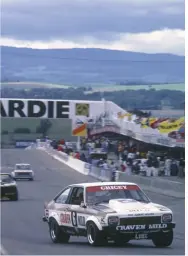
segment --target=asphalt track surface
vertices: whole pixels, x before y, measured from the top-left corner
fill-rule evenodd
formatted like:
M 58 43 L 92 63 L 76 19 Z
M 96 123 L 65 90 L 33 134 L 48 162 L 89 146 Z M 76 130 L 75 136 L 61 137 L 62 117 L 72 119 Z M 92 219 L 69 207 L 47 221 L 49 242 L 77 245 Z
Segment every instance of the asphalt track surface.
M 72 237 L 67 245 L 59 244 L 53 244 L 50 239 L 47 224 L 42 221 L 44 201 L 50 201 L 63 187 L 73 183 L 91 181 L 95 180 L 93 178 L 89 178 L 74 171 L 51 157 L 44 152 L 37 150 L 6 149 L 1 151 L 1 172 L 10 172 L 15 163 L 23 162 L 30 163 L 32 166 L 36 176 L 34 181 L 17 181 L 20 194 L 20 200 L 16 202 L 2 201 L 1 206 L 1 243 L 3 247 L 9 255 L 126 255 L 185 255 L 185 220 L 184 211 L 185 205 L 183 199 L 177 199 L 170 197 L 163 196 L 152 193 L 148 193 L 149 197 L 155 202 L 166 205 L 174 211 L 177 226 L 175 230 L 175 237 L 172 246 L 168 248 L 155 248 L 150 240 L 130 241 L 130 243 L 123 247 L 118 247 L 113 244 L 103 247 L 92 247 L 87 244 L 86 238 Z

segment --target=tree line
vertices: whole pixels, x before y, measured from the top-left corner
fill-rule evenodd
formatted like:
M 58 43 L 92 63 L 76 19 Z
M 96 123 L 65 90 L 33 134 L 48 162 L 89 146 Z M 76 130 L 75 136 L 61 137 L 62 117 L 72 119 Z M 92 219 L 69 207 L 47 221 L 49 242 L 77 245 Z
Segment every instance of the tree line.
M 38 99 L 48 99 L 85 100 L 101 100 L 102 97 L 107 100 L 112 101 L 121 107 L 127 110 L 137 109 L 154 110 L 161 110 L 162 106 L 167 105 L 173 109 L 184 109 L 185 105 L 185 93 L 181 91 L 173 90 L 159 90 L 151 89 L 147 90 L 143 89 L 137 90 L 123 90 L 119 91 L 97 92 L 91 92 L 88 94 L 85 92 L 88 91 L 86 87 L 73 88 L 71 87 L 66 89 L 62 88 L 43 88 L 23 89 L 5 88 L 1 88 L 1 98 L 22 98 L 27 99 L 31 98 Z

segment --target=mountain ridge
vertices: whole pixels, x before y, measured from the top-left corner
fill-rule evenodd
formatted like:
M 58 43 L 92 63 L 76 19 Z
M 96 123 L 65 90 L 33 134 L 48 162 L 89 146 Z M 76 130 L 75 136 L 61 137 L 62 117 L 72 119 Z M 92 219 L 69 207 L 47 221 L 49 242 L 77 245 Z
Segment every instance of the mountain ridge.
M 135 84 L 152 83 L 179 83 L 184 82 L 185 70 L 185 57 L 172 54 L 145 53 L 115 50 L 100 49 L 94 48 L 52 49 L 37 49 L 13 47 L 1 46 L 1 66 L 2 72 L 1 81 L 14 81 L 18 80 L 22 81 L 29 80 L 41 82 L 60 83 L 73 84 L 77 85 L 101 83 L 108 84 L 126 84 L 131 83 Z

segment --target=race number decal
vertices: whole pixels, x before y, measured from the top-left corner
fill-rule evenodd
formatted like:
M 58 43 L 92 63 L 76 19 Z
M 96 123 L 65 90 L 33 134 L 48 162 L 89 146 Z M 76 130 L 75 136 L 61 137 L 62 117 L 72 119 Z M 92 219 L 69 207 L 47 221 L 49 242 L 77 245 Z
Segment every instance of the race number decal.
M 66 213 L 64 213 L 60 215 L 60 222 L 63 224 L 69 224 L 71 222 L 70 219 L 70 214 Z
M 71 214 L 72 224 L 74 227 L 77 226 L 77 213 L 76 212 L 72 212 Z

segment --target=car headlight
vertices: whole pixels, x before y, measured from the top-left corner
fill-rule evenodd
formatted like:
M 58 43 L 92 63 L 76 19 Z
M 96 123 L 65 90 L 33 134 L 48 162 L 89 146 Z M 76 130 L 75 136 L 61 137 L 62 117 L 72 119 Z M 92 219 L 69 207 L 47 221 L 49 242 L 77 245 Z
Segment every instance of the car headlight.
M 172 214 L 165 214 L 163 215 L 162 216 L 162 222 L 164 223 L 168 223 L 172 221 Z
M 108 218 L 108 224 L 111 225 L 117 225 L 119 222 L 119 217 L 115 216 L 112 216 Z

